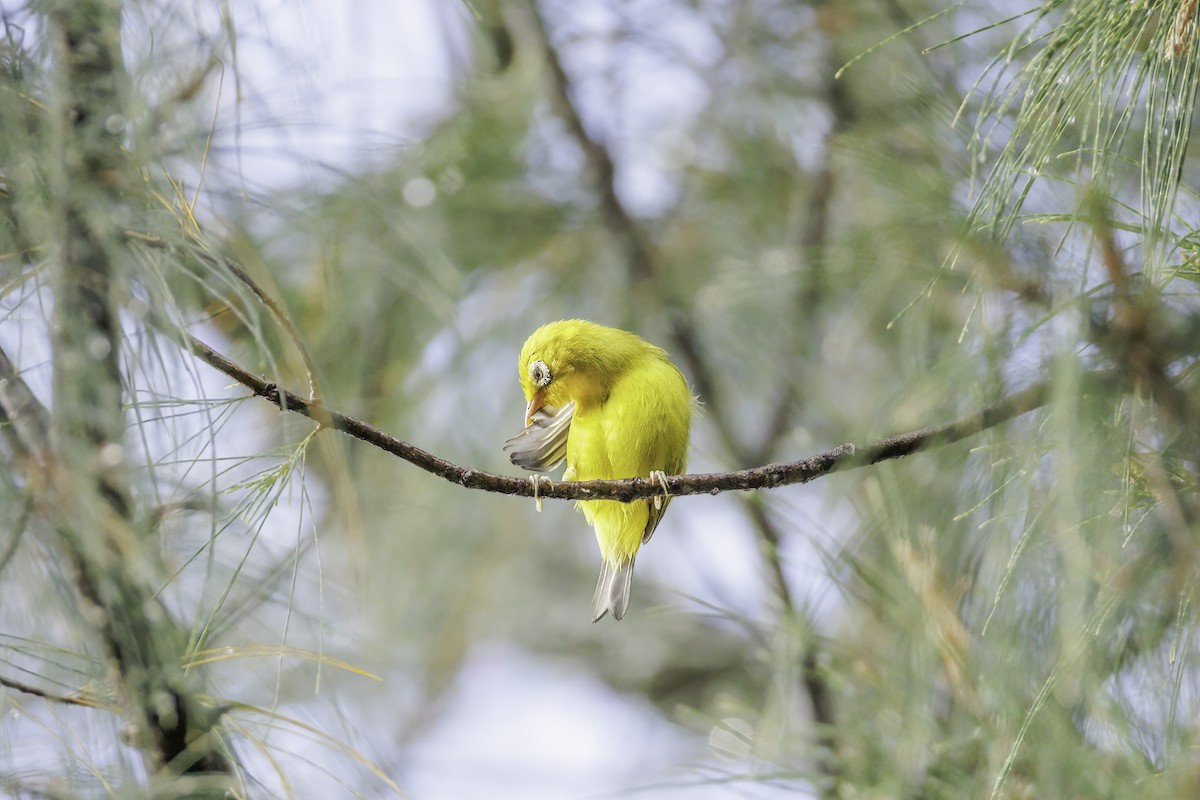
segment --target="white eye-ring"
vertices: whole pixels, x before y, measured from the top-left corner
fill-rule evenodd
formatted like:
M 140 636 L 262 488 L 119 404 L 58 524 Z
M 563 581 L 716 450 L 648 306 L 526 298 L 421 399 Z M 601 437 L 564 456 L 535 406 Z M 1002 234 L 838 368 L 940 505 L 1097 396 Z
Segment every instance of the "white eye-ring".
M 543 388 L 549 384 L 552 378 L 552 374 L 543 360 L 536 360 L 531 363 L 529 367 L 529 375 L 531 379 L 538 388 Z

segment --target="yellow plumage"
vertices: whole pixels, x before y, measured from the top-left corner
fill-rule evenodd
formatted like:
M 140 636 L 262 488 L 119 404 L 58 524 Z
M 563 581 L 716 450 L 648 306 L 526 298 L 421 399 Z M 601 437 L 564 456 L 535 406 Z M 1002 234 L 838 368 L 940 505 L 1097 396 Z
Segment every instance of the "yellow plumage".
M 521 385 L 528 403 L 525 430 L 506 445 L 515 464 L 538 472 L 552 469 L 566 457 L 565 480 L 615 479 L 680 474 L 685 468 L 694 399 L 680 371 L 670 362 L 665 351 L 628 332 L 580 320 L 567 320 L 547 324 L 533 333 L 525 343 L 519 361 Z M 610 611 L 619 620 L 627 608 L 632 570 L 639 547 L 649 539 L 665 511 L 669 497 L 625 503 L 617 501 L 584 501 L 576 504 L 595 531 L 603 561 L 592 609 L 595 621 Z

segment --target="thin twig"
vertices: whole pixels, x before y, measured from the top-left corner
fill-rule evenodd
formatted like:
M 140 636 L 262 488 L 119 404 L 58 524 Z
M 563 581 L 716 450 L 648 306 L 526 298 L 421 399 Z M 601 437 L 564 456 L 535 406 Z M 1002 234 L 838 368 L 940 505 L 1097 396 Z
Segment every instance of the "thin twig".
M 809 482 L 824 475 L 903 457 L 930 447 L 959 441 L 1045 405 L 1049 392 L 1049 382 L 1042 382 L 953 422 L 889 437 L 865 446 L 844 444 L 805 459 L 722 473 L 695 474 L 668 476 L 665 483 L 666 494 L 677 496 L 766 489 Z M 188 337 L 194 355 L 281 409 L 328 422 L 329 426 L 396 456 L 432 474 L 466 488 L 531 498 L 535 491 L 529 478 L 506 476 L 459 466 L 402 440 L 363 421 L 326 408 L 318 408 L 308 400 L 246 370 L 195 337 Z M 614 499 L 627 502 L 663 494 L 664 484 L 644 477 L 631 479 L 556 482 L 540 478 L 537 494 L 540 498 L 572 500 Z
M 98 703 L 79 697 L 55 694 L 17 680 L 0 676 L 0 686 L 44 699 L 50 701 L 58 703 L 76 705 L 92 708 L 98 707 Z
M 232 259 L 211 253 L 198 234 L 192 237 L 196 247 L 187 251 L 189 255 L 202 261 L 211 268 L 226 271 L 245 286 L 271 313 L 281 327 L 287 339 L 299 356 L 309 387 L 309 399 L 319 403 L 321 399 L 321 390 L 312 358 L 303 340 L 282 303 L 258 283 L 243 266 Z M 159 250 L 170 250 L 171 243 L 150 233 L 126 230 L 121 234 L 126 241 Z
M 267 292 L 238 264 L 231 259 L 214 257 L 214 260 L 223 265 L 235 277 L 250 289 L 272 313 L 287 335 L 288 339 L 299 354 L 309 386 L 309 400 L 319 401 L 321 397 L 320 389 L 311 357 L 299 333 L 294 326 L 286 309 L 273 295 Z

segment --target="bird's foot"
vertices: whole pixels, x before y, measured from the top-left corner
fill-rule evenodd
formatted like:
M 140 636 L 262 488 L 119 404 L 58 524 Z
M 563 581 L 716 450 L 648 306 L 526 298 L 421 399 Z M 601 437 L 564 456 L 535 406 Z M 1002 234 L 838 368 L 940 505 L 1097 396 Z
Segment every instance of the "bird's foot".
M 669 489 L 667 483 L 667 476 L 662 470 L 652 470 L 649 475 L 649 480 L 658 482 L 663 491 L 663 496 L 654 496 L 652 500 L 655 510 L 661 510 L 664 496 L 669 498 Z
M 541 513 L 543 505 L 542 497 L 540 495 L 540 483 L 544 481 L 552 492 L 554 485 L 550 479 L 537 474 L 530 475 L 533 495 L 537 512 Z

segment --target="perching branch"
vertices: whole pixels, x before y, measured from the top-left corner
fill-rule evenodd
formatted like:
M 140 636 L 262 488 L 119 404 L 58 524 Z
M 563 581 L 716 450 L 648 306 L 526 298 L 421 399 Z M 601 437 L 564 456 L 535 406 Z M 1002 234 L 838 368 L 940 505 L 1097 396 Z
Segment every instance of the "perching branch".
M 193 336 L 188 339 L 195 356 L 282 409 L 301 414 L 379 448 L 445 480 L 467 488 L 517 496 L 575 500 L 613 499 L 625 502 L 664 494 L 664 485 L 646 478 L 560 482 L 537 476 L 533 479 L 506 476 L 458 466 L 358 419 L 325 408 L 253 374 Z M 889 437 L 865 446 L 844 444 L 805 459 L 728 472 L 669 476 L 665 481 L 665 494 L 676 496 L 768 489 L 809 482 L 825 475 L 901 457 L 932 447 L 956 442 L 1020 416 L 1047 403 L 1050 383 L 1044 381 L 953 422 Z

